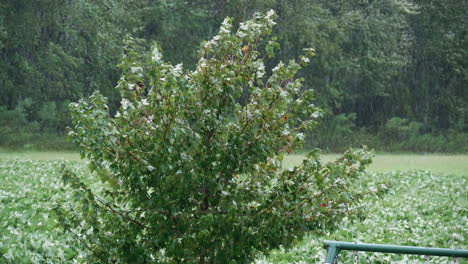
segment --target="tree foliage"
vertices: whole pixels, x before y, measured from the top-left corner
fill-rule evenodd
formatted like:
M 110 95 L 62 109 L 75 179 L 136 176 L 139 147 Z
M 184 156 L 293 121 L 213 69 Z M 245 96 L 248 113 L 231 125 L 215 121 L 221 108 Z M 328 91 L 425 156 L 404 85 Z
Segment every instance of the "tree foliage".
M 118 106 L 119 98 L 114 87 L 121 73 L 115 67 L 122 52 L 122 37 L 127 34 L 150 41 L 157 41 L 165 52 L 166 61 L 176 64 L 182 62 L 187 69 L 193 69 L 197 63 L 197 47 L 202 40 L 213 38 L 224 17 L 229 16 L 239 21 L 247 20 L 257 11 L 273 9 L 279 14 L 279 25 L 273 29 L 281 48 L 275 58 L 264 59 L 266 70 L 274 68 L 279 61 L 299 56 L 303 46 L 315 47 L 318 55 L 312 63 L 314 67 L 305 67 L 298 76 L 305 77 L 304 89 L 314 89 L 318 95 L 316 103 L 323 109 L 325 114 L 318 131 L 331 131 L 335 125 L 352 123 L 353 138 L 357 138 L 364 130 L 366 135 L 377 137 L 379 142 L 385 142 L 385 124 L 393 118 L 401 118 L 422 124 L 419 136 L 445 137 L 448 144 L 453 134 L 459 134 L 465 143 L 467 135 L 468 98 L 466 92 L 468 55 L 466 51 L 468 23 L 466 19 L 467 1 L 446 0 L 364 0 L 354 1 L 332 0 L 197 0 L 193 1 L 177 0 L 168 1 L 102 0 L 57 1 L 5 0 L 0 3 L 0 103 L 6 111 L 12 111 L 24 100 L 32 100 L 31 111 L 25 113 L 26 121 L 37 124 L 35 133 L 63 133 L 70 122 L 66 105 L 99 89 L 109 100 L 109 106 L 113 114 Z M 45 121 L 39 114 L 44 108 L 55 104 L 54 121 Z M 315 139 L 323 138 L 324 142 L 309 141 L 316 146 L 343 145 L 337 140 L 315 135 Z M 17 141 L 1 140 L 1 146 L 15 145 Z M 21 128 L 8 127 L 20 135 Z M 347 116 L 347 122 L 339 121 Z M 9 135 L 0 135 L 5 140 Z M 26 136 L 24 143 L 29 143 Z
M 38 132 L 63 132 L 69 121 L 67 110 L 69 102 L 88 95 L 98 89 L 112 98 L 116 98 L 118 94 L 112 89 L 120 73 L 114 68 L 121 54 L 122 39 L 135 25 L 136 19 L 131 17 L 126 18 L 123 13 L 126 7 L 133 6 L 131 1 L 119 2 L 107 0 L 89 1 L 84 0 L 76 1 L 53 1 L 8 0 L 0 2 L 0 71 L 0 105 L 10 111 L 16 108 L 25 100 L 31 101 L 31 111 L 23 113 L 26 121 L 39 123 Z M 44 114 L 56 115 L 54 122 L 44 122 Z M 17 133 L 21 133 L 22 127 L 9 127 Z M 8 143 L 0 140 L 0 144 L 4 145 Z M 0 137 L 8 137 L 0 133 Z
M 334 163 L 322 164 L 314 151 L 300 165 L 284 172 L 280 167 L 283 154 L 300 147 L 304 138 L 304 132 L 310 129 L 320 112 L 312 103 L 311 91 L 300 88 L 303 79 L 294 77 L 303 65 L 308 64 L 315 51 L 306 48 L 303 55 L 286 63 L 280 61 L 270 72 L 265 71 L 264 56 L 274 56 L 276 44 L 270 36 L 274 24 L 275 12 L 269 11 L 240 24 L 237 30 L 233 30 L 232 18 L 225 18 L 216 36 L 202 44 L 198 52 L 198 62 L 194 71 L 184 70 L 180 64 L 174 65 L 164 62 L 160 48 L 154 43 L 150 52 L 141 53 L 133 41 L 128 39 L 125 55 L 120 66 L 124 72 L 117 86 L 123 98 L 115 116 L 110 116 L 106 98 L 97 92 L 87 99 L 71 105 L 73 128 L 69 133 L 80 149 L 82 156 L 89 159 L 91 168 L 103 183 L 101 190 L 92 190 L 69 170 L 64 170 L 64 179 L 75 189 L 74 202 L 58 209 L 63 224 L 89 251 L 91 260 L 108 263 L 249 263 L 258 252 L 267 252 L 282 245 L 287 247 L 309 231 L 322 232 L 332 229 L 346 216 L 351 218 L 359 216 L 358 200 L 365 194 L 352 192 L 349 188 L 353 178 L 371 162 L 369 153 L 363 150 L 349 151 Z

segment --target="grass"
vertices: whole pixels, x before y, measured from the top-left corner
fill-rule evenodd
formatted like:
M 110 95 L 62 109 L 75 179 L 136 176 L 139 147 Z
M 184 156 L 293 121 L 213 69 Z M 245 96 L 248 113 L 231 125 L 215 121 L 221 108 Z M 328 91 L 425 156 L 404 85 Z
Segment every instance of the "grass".
M 80 155 L 76 152 L 68 151 L 49 151 L 45 152 L 33 151 L 11 151 L 0 149 L 0 160 L 80 160 Z
M 408 171 L 423 170 L 439 173 L 462 175 L 468 175 L 468 155 L 432 154 L 399 154 L 377 153 L 373 161 L 373 164 L 370 166 L 369 171 L 374 172 Z M 304 157 L 304 155 L 298 154 L 293 154 L 285 157 L 284 163 L 284 167 L 289 168 L 300 163 Z M 324 154 L 321 158 L 325 161 L 332 161 L 340 156 L 337 154 Z
M 372 172 L 410 171 L 419 170 L 424 170 L 439 173 L 462 175 L 468 175 L 468 155 L 434 154 L 399 154 L 377 153 L 372 164 L 368 170 Z M 74 160 L 80 160 L 80 155 L 76 152 L 63 152 L 56 151 L 40 152 L 36 151 L 12 152 L 0 148 L 0 160 Z M 285 156 L 283 167 L 288 168 L 300 164 L 304 157 L 304 154 L 293 154 Z M 320 157 L 325 161 L 333 161 L 340 155 L 336 154 L 324 154 Z

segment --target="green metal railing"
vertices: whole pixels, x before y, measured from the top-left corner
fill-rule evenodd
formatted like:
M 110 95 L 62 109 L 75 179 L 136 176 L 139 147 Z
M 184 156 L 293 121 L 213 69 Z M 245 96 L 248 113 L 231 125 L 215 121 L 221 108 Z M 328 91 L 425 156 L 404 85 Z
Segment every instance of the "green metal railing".
M 438 256 L 453 257 L 456 262 L 456 258 L 468 258 L 468 250 L 449 249 L 443 248 L 434 248 L 420 247 L 406 246 L 390 245 L 376 244 L 354 243 L 335 241 L 325 241 L 324 244 L 325 249 L 327 249 L 327 254 L 326 259 L 324 264 L 334 264 L 339 253 L 343 250 L 357 251 L 376 252 L 388 253 L 403 254 L 421 255 L 430 256 Z

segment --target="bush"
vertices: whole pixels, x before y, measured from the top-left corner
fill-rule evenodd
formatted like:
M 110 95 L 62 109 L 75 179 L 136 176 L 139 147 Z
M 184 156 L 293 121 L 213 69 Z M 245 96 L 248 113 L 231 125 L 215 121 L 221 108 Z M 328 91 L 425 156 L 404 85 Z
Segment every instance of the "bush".
M 418 135 L 422 126 L 422 124 L 418 122 L 411 122 L 407 119 L 397 117 L 393 117 L 387 121 L 382 131 L 383 135 L 383 138 L 390 142 L 407 140 Z
M 351 114 L 342 114 L 334 116 L 325 116 L 323 122 L 319 124 L 315 130 L 308 134 L 305 146 L 306 149 L 319 148 L 331 152 L 339 152 L 351 147 L 357 147 L 365 145 L 379 151 L 390 152 L 432 152 L 455 153 L 468 153 L 468 133 L 455 130 L 441 130 L 436 133 L 424 133 L 423 125 L 419 122 L 409 120 L 404 118 L 395 117 L 388 119 L 384 126 L 374 130 L 363 127 L 359 128 L 354 125 L 355 115 Z
M 39 125 L 35 122 L 28 122 L 28 113 L 31 109 L 32 102 L 30 99 L 26 99 L 19 102 L 17 106 L 13 109 L 8 109 L 4 106 L 0 106 L 0 146 L 4 146 L 9 147 L 18 145 L 28 141 L 32 136 L 35 133 L 39 130 Z
M 92 189 L 70 170 L 63 170 L 64 180 L 76 190 L 70 203 L 56 207 L 62 224 L 87 249 L 89 262 L 118 263 L 249 263 L 258 252 L 267 252 L 282 245 L 288 247 L 308 231 L 323 232 L 335 228 L 345 216 L 352 218 L 360 215 L 358 203 L 363 194 L 351 192 L 349 187 L 354 177 L 371 162 L 369 153 L 363 150 L 349 151 L 334 163 L 322 165 L 315 152 L 310 153 L 301 165 L 286 171 L 281 170 L 282 154 L 302 147 L 303 133 L 311 128 L 319 111 L 310 102 L 312 98 L 310 91 L 301 90 L 301 79 L 293 79 L 296 72 L 315 54 L 308 48 L 298 64 L 294 59 L 287 64 L 281 62 L 273 69 L 270 78 L 266 77 L 262 48 L 272 57 L 277 44 L 272 40 L 265 39 L 271 32 L 275 14 L 271 11 L 239 25 L 237 33 L 232 33 L 232 20 L 226 17 L 217 36 L 201 45 L 198 63 L 194 71 L 184 71 L 181 65 L 169 65 L 163 61 L 160 49 L 155 44 L 149 54 L 138 52 L 133 41 L 129 40 L 121 67 L 125 73 L 119 82 L 118 87 L 123 97 L 120 108 L 113 118 L 108 114 L 107 99 L 96 92 L 87 100 L 81 100 L 70 107 L 74 127 L 69 133 L 79 148 L 82 156 L 89 159 L 91 169 L 102 182 L 102 189 Z
M 353 146 L 356 140 L 356 129 L 355 122 L 356 116 L 355 112 L 350 114 L 326 115 L 316 129 L 307 135 L 307 144 L 305 144 L 306 148 L 320 148 L 327 151 L 342 151 L 350 146 Z
M 402 151 L 425 152 L 453 152 L 462 153 L 468 151 L 468 134 L 456 130 L 440 131 L 437 133 L 424 133 L 422 128 L 423 126 L 421 123 L 402 118 L 394 117 L 387 121 L 384 127 L 379 134 L 381 145 L 380 149 L 391 151 Z
M 34 111 L 35 107 L 31 99 L 26 99 L 19 102 L 15 108 L 10 110 L 4 106 L 0 106 L 0 146 L 8 149 L 33 150 L 68 150 L 75 149 L 73 145 L 69 142 L 60 127 L 64 127 L 70 118 L 65 116 L 65 111 L 62 109 L 57 109 L 55 103 L 51 102 L 43 103 L 38 112 Z M 33 114 L 38 114 L 40 122 L 30 121 Z

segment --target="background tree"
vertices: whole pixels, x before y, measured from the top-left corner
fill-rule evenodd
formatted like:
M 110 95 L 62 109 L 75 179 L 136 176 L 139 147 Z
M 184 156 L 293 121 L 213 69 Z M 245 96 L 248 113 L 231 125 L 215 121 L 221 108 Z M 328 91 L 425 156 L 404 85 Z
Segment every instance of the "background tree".
M 411 32 L 410 37 L 414 39 L 410 54 L 411 64 L 408 70 L 407 80 L 413 89 L 411 89 L 408 103 L 411 107 L 411 117 L 423 123 L 427 130 L 434 130 L 451 128 L 461 131 L 467 131 L 468 92 L 467 94 L 468 75 L 467 70 L 468 52 L 466 48 L 468 43 L 468 15 L 467 11 L 468 1 L 414 1 L 419 4 L 419 13 L 410 17 Z
M 0 3 L 0 65 L 0 105 L 7 111 L 12 111 L 26 100 L 30 102 L 29 108 L 22 112 L 22 116 L 7 120 L 0 120 L 1 125 L 10 128 L 3 130 L 12 132 L 0 135 L 0 145 L 11 145 L 18 141 L 17 136 L 21 134 L 30 139 L 37 133 L 62 133 L 69 122 L 67 106 L 71 100 L 75 100 L 97 89 L 114 99 L 118 95 L 113 87 L 119 75 L 115 65 L 121 55 L 122 39 L 135 25 L 133 16 L 125 17 L 124 10 L 133 5 L 131 1 L 119 2 L 106 0 L 92 1 L 31 1 L 27 0 L 11 1 L 7 0 Z M 11 125 L 16 119 L 24 119 L 28 122 L 39 124 L 32 130 L 19 123 Z
M 9 127 L 0 136 L 0 146 L 18 146 L 40 140 L 58 138 L 54 136 L 39 137 L 43 134 L 63 134 L 69 122 L 66 105 L 98 89 L 109 98 L 111 113 L 118 107 L 118 93 L 113 89 L 119 78 L 119 72 L 115 67 L 122 52 L 123 36 L 130 33 L 135 37 L 159 43 L 165 52 L 165 59 L 174 64 L 182 63 L 186 68 L 193 69 L 197 63 L 197 48 L 201 41 L 213 38 L 224 17 L 229 16 L 239 21 L 249 18 L 256 12 L 273 8 L 279 15 L 279 26 L 274 29 L 277 41 L 282 48 L 274 58 L 264 60 L 266 70 L 274 68 L 280 60 L 296 57 L 304 46 L 315 47 L 318 55 L 310 67 L 305 67 L 298 77 L 305 77 L 304 89 L 314 89 L 319 95 L 316 102 L 326 113 L 318 129 L 308 137 L 308 145 L 337 151 L 351 145 L 366 143 L 381 150 L 454 151 L 462 152 L 468 150 L 468 131 L 466 119 L 468 108 L 466 67 L 467 17 L 468 2 L 464 1 L 374 0 L 347 1 L 339 0 L 262 0 L 146 1 L 103 0 L 57 1 L 4 0 L 0 4 L 0 103 L 5 116 L 25 115 L 8 121 L 0 120 L 0 125 Z M 400 118 L 420 124 L 417 136 L 389 144 L 387 127 L 393 118 Z M 14 111 L 25 100 L 32 100 L 28 111 Z M 14 124 L 14 120 L 25 120 L 32 125 Z M 417 148 L 401 149 L 406 146 L 422 146 Z

